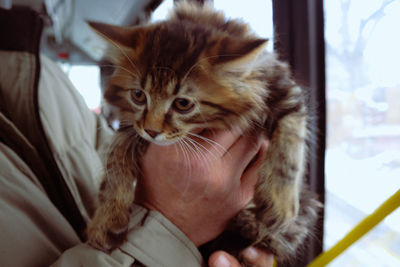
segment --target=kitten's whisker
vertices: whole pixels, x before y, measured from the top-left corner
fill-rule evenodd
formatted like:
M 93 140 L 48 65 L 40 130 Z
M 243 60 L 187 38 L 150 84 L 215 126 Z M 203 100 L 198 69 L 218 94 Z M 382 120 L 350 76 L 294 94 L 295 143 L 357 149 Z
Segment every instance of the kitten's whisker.
M 204 155 L 197 145 L 188 137 L 181 141 L 187 143 L 187 145 L 190 149 L 195 157 L 200 161 L 202 161 L 202 159 L 204 156 Z M 189 143 L 185 142 L 188 141 Z
M 194 148 L 187 143 L 185 139 L 183 139 L 182 142 L 187 148 L 189 150 L 190 158 L 189 157 L 190 163 L 188 164 L 190 164 L 189 168 L 191 169 L 192 167 L 192 163 L 193 165 L 192 161 L 194 160 L 193 155 L 198 161 L 202 162 L 202 160 L 200 156 L 196 152 Z M 191 176 L 189 176 L 189 183 L 191 180 Z
M 203 136 L 197 135 L 191 132 L 187 132 L 187 134 L 192 135 L 204 140 L 209 144 L 213 146 L 213 148 L 217 150 L 221 155 L 221 156 L 229 152 L 223 147 L 223 146 L 216 142 L 211 139 L 206 138 L 204 139 Z M 199 115 L 202 117 L 203 121 L 207 121 L 204 117 L 201 111 L 200 110 Z M 214 135 L 215 135 L 215 132 L 213 128 L 209 128 L 208 130 Z M 211 143 L 214 142 L 215 144 Z M 218 146 L 220 147 L 217 147 Z M 220 149 L 222 150 L 219 150 Z
M 210 172 L 212 163 L 213 163 L 210 158 L 205 152 L 200 149 L 201 147 L 197 145 L 196 144 L 202 145 L 195 140 L 190 138 L 191 137 L 186 137 L 185 140 L 190 142 L 196 149 L 199 153 L 197 154 L 198 153 L 195 154 L 202 166 L 205 166 L 205 175 Z M 204 189 L 204 192 L 206 192 L 210 184 L 210 180 L 207 179 L 206 182 Z M 212 156 L 216 158 L 216 157 L 213 153 L 209 152 Z M 205 147 L 204 149 L 207 151 L 207 150 Z
M 193 151 L 200 162 L 205 163 L 208 171 L 210 171 L 211 165 L 209 157 L 207 157 L 205 153 L 200 149 L 201 147 L 199 146 L 202 146 L 206 151 L 206 148 L 199 143 L 189 137 L 186 137 L 185 140 L 189 141 L 193 146 L 196 150 L 195 152 L 193 149 Z M 214 155 L 212 154 L 212 156 L 216 156 Z
M 211 163 L 209 157 L 207 157 L 203 151 L 201 151 L 199 147 L 193 142 L 195 140 L 193 140 L 188 137 L 182 140 L 182 141 L 192 152 L 199 162 L 201 162 L 202 165 L 206 167 L 206 171 L 209 172 L 211 168 Z M 208 186 L 208 182 L 207 181 L 206 187 Z M 190 143 L 190 144 L 186 142 L 189 141 Z M 191 143 L 192 145 L 192 146 L 190 145 Z M 194 148 L 192 147 L 193 145 L 194 147 Z M 189 182 L 191 181 L 190 179 Z
M 183 148 L 185 152 L 186 158 L 187 159 L 185 164 L 186 166 L 186 170 L 187 176 L 186 174 L 184 178 L 185 184 L 182 193 L 184 199 L 187 194 L 187 193 L 189 190 L 191 180 L 192 170 L 191 160 L 190 156 L 190 152 L 188 150 L 187 145 L 182 139 L 181 143 Z
M 172 144 L 175 150 L 175 153 L 179 155 L 179 151 L 177 147 L 177 142 Z
M 184 137 L 186 138 L 182 140 L 185 142 L 187 141 L 192 144 L 191 148 L 195 155 L 196 157 L 197 155 L 197 153 L 201 153 L 202 152 L 199 148 L 198 145 L 194 142 L 195 141 L 191 139 L 188 137 Z
M 117 74 L 113 75 L 113 77 L 128 78 L 132 78 L 132 75 L 125 74 L 119 73 L 121 74 Z
M 136 68 L 135 69 L 136 73 L 137 72 L 136 74 L 131 71 L 128 69 L 122 66 L 116 65 L 99 65 L 99 67 L 108 67 L 119 68 L 126 71 L 134 77 L 138 76 L 138 73 L 140 76 L 140 74 Z
M 184 163 L 185 167 L 189 165 L 190 165 L 189 162 L 188 156 L 186 152 L 186 148 L 183 145 L 180 139 L 178 142 L 178 144 L 179 146 L 184 158 Z
M 119 124 L 119 128 L 123 127 L 130 128 L 135 131 L 132 121 L 127 121 L 127 120 L 125 121 L 120 121 Z
M 190 138 L 191 137 L 187 137 L 187 139 L 191 141 L 192 143 L 196 145 L 200 148 L 201 148 L 209 154 L 216 160 L 218 160 L 218 157 L 213 153 L 214 152 L 208 149 L 203 145 L 199 142 L 195 140 Z M 202 154 L 203 152 L 205 158 L 208 160 L 209 160 L 209 157 L 206 157 L 205 152 L 202 151 Z
M 212 146 L 222 155 L 228 153 L 228 152 L 222 145 L 217 142 L 213 140 L 197 134 L 191 132 L 187 132 L 187 134 L 194 136 L 200 139 L 201 139 L 206 142 Z
M 183 143 L 179 139 L 178 143 L 184 156 L 184 162 L 186 167 L 184 171 L 188 174 L 184 176 L 185 182 L 185 187 L 183 191 L 183 196 L 185 195 L 189 187 L 189 185 L 191 174 L 191 168 L 189 155 L 187 153 L 187 149 Z

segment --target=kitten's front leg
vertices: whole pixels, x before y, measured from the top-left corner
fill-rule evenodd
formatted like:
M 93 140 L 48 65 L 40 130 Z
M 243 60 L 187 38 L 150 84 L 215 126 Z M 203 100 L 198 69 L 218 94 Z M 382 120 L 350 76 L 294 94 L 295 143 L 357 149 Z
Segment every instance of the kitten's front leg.
M 279 120 L 271 138 L 265 162 L 260 171 L 260 175 L 253 201 L 250 205 L 237 216 L 236 220 L 239 225 L 243 236 L 253 241 L 255 245 L 269 250 L 277 256 L 278 260 L 287 258 L 293 255 L 299 243 L 309 231 L 308 226 L 304 226 L 299 220 L 300 196 L 302 189 L 302 180 L 305 168 L 306 146 L 305 142 L 307 137 L 306 122 L 307 118 L 305 112 L 295 112 L 287 115 Z M 286 233 L 290 233 L 292 236 L 287 236 Z
M 138 142 L 134 142 L 122 134 L 117 132 L 111 151 L 108 156 L 108 161 L 106 167 L 106 174 L 101 186 L 99 196 L 100 204 L 87 228 L 86 232 L 89 244 L 94 247 L 104 251 L 110 251 L 120 245 L 125 241 L 127 233 L 127 228 L 130 220 L 131 206 L 134 200 L 134 194 L 135 192 L 134 183 L 140 172 L 138 163 L 141 154 L 146 147 Z
M 271 225 L 278 226 L 273 223 L 275 221 L 280 224 L 289 223 L 293 218 L 297 216 L 299 209 L 299 197 L 301 190 L 306 161 L 307 116 L 304 112 L 300 112 L 291 113 L 280 119 L 274 132 L 267 152 L 266 161 L 262 167 L 260 173 L 260 180 L 255 193 L 254 200 L 257 206 L 268 206 L 272 205 L 271 210 L 274 210 L 276 218 L 271 218 L 269 214 L 264 214 L 263 218 L 263 222 L 271 220 Z
M 96 210 L 93 218 L 89 224 L 86 231 L 88 244 L 98 249 L 108 252 L 122 244 L 125 240 L 126 236 L 127 227 L 129 223 L 130 215 L 130 207 L 133 201 L 134 195 L 134 191 L 132 183 L 127 183 L 127 181 L 122 181 L 117 183 L 113 182 L 111 185 L 106 179 L 102 184 L 101 201 L 100 205 Z M 114 179 L 125 180 L 126 176 L 122 177 L 113 177 Z

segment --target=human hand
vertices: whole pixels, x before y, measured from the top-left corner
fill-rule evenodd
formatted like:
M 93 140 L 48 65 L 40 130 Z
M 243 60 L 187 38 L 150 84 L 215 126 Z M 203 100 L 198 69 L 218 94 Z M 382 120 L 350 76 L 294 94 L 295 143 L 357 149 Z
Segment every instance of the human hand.
M 217 237 L 225 228 L 230 219 L 240 211 L 251 199 L 254 193 L 254 187 L 258 179 L 258 170 L 264 159 L 267 143 L 262 136 L 243 136 L 237 131 L 228 131 L 216 130 L 212 132 L 207 130 L 201 137 L 190 136 L 190 140 L 185 140 L 186 144 L 176 144 L 168 146 L 161 146 L 150 144 L 142 160 L 143 179 L 139 179 L 137 183 L 136 202 L 146 207 L 160 212 L 186 234 L 195 245 L 199 246 Z M 256 161 L 249 166 L 248 165 L 257 154 Z
M 273 267 L 273 255 L 265 252 L 259 249 L 252 247 L 243 250 L 242 254 L 245 260 L 250 264 L 255 267 Z M 229 254 L 223 251 L 218 251 L 213 253 L 210 257 L 208 262 L 210 267 L 240 267 L 242 266 L 236 258 Z

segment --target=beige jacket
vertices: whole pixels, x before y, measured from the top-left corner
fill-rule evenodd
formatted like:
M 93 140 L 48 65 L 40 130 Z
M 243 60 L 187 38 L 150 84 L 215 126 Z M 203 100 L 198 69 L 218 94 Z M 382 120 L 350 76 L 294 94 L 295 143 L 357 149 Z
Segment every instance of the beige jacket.
M 113 134 L 101 118 L 89 111 L 81 97 L 58 66 L 47 58 L 31 52 L 0 50 L 0 266 L 123 266 L 203 266 L 202 257 L 197 249 L 183 233 L 158 212 L 148 210 L 139 206 L 134 206 L 129 232 L 128 241 L 109 255 L 96 250 L 83 243 L 83 230 L 95 208 L 97 191 L 102 171 L 101 157 Z

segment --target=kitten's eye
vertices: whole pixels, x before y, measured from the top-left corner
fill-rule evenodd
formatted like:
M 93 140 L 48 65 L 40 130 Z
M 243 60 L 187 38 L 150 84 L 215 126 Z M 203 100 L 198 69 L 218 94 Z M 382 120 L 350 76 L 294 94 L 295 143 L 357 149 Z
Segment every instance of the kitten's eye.
M 193 108 L 194 107 L 194 103 L 187 99 L 183 98 L 178 98 L 174 100 L 173 104 L 173 108 L 177 111 L 181 113 L 186 113 L 190 112 Z
M 142 90 L 138 89 L 132 89 L 131 92 L 131 97 L 134 102 L 139 105 L 142 105 L 146 103 L 146 96 L 144 92 Z

